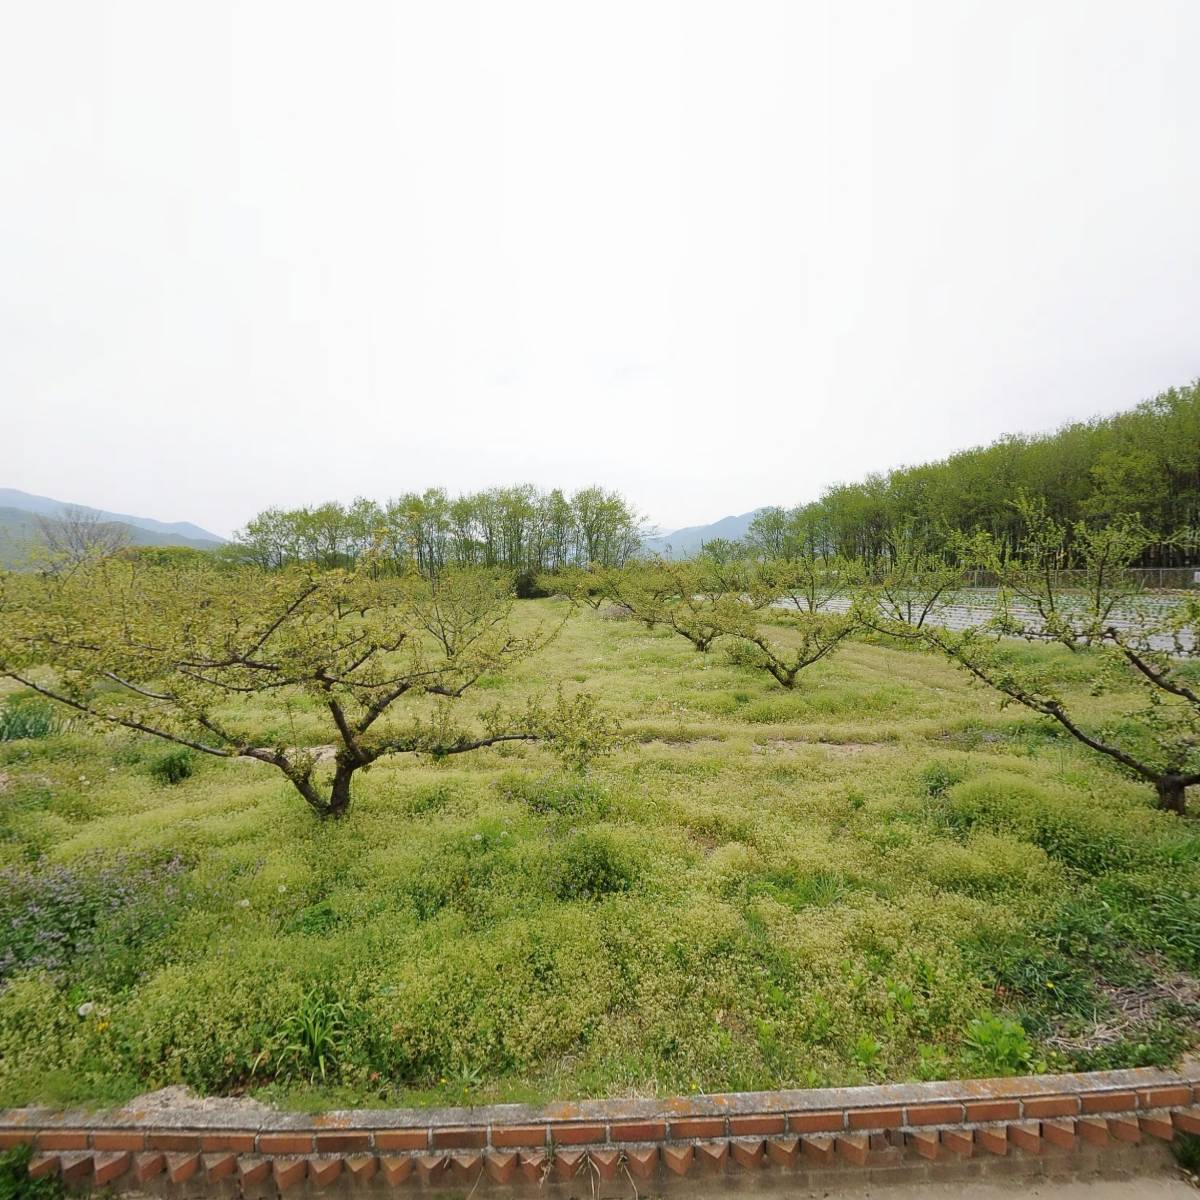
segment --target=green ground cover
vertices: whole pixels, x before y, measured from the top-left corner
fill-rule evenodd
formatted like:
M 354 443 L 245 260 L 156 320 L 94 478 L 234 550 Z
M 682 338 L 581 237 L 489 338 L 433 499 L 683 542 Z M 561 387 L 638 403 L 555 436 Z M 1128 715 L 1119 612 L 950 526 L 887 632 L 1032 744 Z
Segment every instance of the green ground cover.
M 361 776 L 349 818 L 320 823 L 275 771 L 254 762 L 191 759 L 154 740 L 16 718 L 0 751 L 0 1102 L 113 1101 L 174 1081 L 206 1093 L 252 1092 L 293 1105 L 388 1104 L 768 1088 L 1169 1062 L 1195 1041 L 1200 1007 L 1200 826 L 1151 809 L 1152 794 L 1022 712 L 1005 711 L 941 659 L 877 641 L 854 641 L 787 692 L 716 650 L 701 656 L 679 637 L 585 612 L 545 651 L 463 703 L 480 707 L 540 690 L 587 688 L 622 722 L 629 743 L 584 775 L 564 772 L 546 749 L 516 744 L 436 764 L 382 760 Z M 1085 711 L 1120 710 L 1121 695 L 1089 696 L 1089 655 L 1020 647 L 1013 654 L 1053 656 Z M 299 697 L 277 733 L 293 745 L 311 744 L 319 722 Z M 554 615 L 555 600 L 520 604 L 519 623 Z

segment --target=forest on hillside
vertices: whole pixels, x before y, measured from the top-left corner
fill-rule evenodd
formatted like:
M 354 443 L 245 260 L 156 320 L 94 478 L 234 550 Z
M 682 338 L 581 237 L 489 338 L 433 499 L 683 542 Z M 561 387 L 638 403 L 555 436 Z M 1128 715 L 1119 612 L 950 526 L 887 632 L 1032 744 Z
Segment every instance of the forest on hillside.
M 816 501 L 790 509 L 768 508 L 757 514 L 748 538 L 755 551 L 771 559 L 834 554 L 871 563 L 895 557 L 897 536 L 935 553 L 950 553 L 956 536 L 985 531 L 1019 554 L 1026 532 L 1017 500 L 1023 495 L 1043 501 L 1048 515 L 1066 524 L 1104 525 L 1121 516 L 1136 516 L 1157 539 L 1138 565 L 1148 567 L 1185 565 L 1194 560 L 1194 551 L 1179 534 L 1200 529 L 1200 381 L 1171 390 L 1114 416 L 1073 423 L 1047 435 L 1009 435 L 987 446 L 964 450 L 939 461 L 866 476 L 862 482 L 830 486 Z

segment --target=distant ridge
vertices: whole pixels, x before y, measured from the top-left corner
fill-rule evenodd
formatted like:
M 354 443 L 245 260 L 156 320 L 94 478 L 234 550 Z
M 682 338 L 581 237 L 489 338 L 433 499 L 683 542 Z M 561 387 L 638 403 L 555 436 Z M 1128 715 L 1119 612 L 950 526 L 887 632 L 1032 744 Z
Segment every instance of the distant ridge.
M 686 527 L 644 539 L 643 548 L 649 553 L 675 558 L 687 558 L 697 553 L 704 542 L 720 538 L 735 540 L 745 537 L 754 518 L 761 508 L 739 515 L 728 516 L 708 525 Z
M 111 512 L 82 504 L 74 504 L 9 488 L 0 488 L 0 507 L 43 516 L 59 516 L 66 507 L 76 507 L 101 516 L 106 520 L 180 540 L 166 540 L 147 542 L 138 541 L 137 544 L 184 544 L 206 543 L 211 546 L 223 543 L 224 539 L 190 522 L 162 522 L 155 519 Z

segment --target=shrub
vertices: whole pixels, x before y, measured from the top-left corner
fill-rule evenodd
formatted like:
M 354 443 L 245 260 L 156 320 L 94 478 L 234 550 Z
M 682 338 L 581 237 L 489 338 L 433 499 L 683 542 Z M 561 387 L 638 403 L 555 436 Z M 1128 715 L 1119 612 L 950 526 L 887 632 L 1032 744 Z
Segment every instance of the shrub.
M 1011 1075 L 1038 1069 L 1042 1065 L 1036 1062 L 1032 1045 L 1021 1023 L 989 1013 L 972 1021 L 964 1040 L 976 1068 L 984 1075 Z
M 922 790 L 926 795 L 937 798 L 943 795 L 948 789 L 962 780 L 963 776 L 960 769 L 937 761 L 928 763 L 922 770 L 919 777 Z
M 0 1200 L 58 1200 L 66 1194 L 62 1180 L 55 1176 L 44 1176 L 38 1179 L 31 1179 L 28 1170 L 33 1148 L 26 1145 L 20 1145 L 0 1154 Z
M 43 739 L 61 731 L 63 726 L 48 703 L 34 700 L 11 700 L 0 709 L 0 743 L 22 739 Z
M 136 973 L 136 958 L 141 949 L 159 941 L 172 917 L 178 877 L 185 869 L 181 859 L 175 858 L 159 866 L 137 866 L 122 860 L 95 869 L 86 864 L 29 871 L 14 866 L 0 870 L 0 981 L 21 971 L 40 970 L 60 975 L 83 959 L 93 959 L 98 972 L 120 984 L 122 974 Z
M 497 783 L 497 789 L 507 798 L 521 803 L 539 815 L 602 818 L 608 814 L 610 807 L 606 794 L 600 785 L 592 779 L 571 775 L 560 777 L 550 776 L 532 777 L 514 772 L 505 775 Z
M 178 785 L 194 773 L 194 755 L 186 749 L 179 748 L 166 751 L 151 761 L 148 770 L 150 775 L 158 782 L 165 785 Z
M 578 833 L 565 844 L 552 871 L 552 890 L 560 901 L 595 900 L 611 894 L 629 891 L 635 878 L 634 867 L 607 835 L 595 832 Z
M 993 771 L 947 789 L 944 816 L 952 826 L 964 832 L 976 826 L 1010 832 L 1041 847 L 1051 857 L 1074 869 L 1090 874 L 1135 866 L 1151 860 L 1162 841 L 1163 820 L 1149 809 L 1122 809 L 1066 789 L 1052 789 L 1032 782 L 1015 773 Z

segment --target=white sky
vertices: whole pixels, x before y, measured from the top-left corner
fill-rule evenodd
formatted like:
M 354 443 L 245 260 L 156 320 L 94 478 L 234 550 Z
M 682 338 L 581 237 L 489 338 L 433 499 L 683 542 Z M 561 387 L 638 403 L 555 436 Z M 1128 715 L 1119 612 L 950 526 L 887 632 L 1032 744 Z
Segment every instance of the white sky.
M 0 485 L 227 532 L 262 508 L 444 485 L 452 490 L 523 481 L 570 488 L 596 481 L 622 490 L 666 529 L 815 496 L 826 483 L 1130 404 L 1200 374 L 1200 4 L 1197 0 L 690 0 L 488 1 L 2 0 L 0 25 Z

